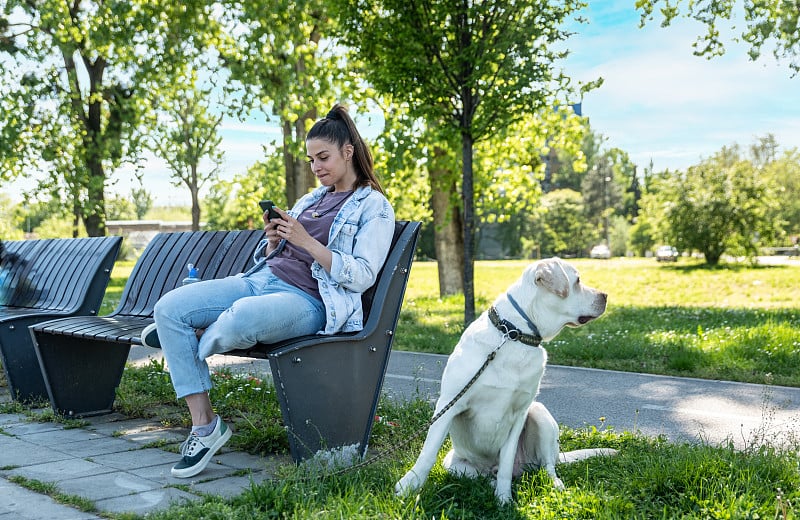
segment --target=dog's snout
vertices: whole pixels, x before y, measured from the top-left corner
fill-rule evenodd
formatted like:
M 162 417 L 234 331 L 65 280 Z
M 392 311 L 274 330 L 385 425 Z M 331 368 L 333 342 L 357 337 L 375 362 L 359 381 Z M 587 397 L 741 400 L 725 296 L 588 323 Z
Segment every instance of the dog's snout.
M 601 292 L 599 295 L 599 296 L 602 300 L 604 304 L 607 303 L 607 293 Z

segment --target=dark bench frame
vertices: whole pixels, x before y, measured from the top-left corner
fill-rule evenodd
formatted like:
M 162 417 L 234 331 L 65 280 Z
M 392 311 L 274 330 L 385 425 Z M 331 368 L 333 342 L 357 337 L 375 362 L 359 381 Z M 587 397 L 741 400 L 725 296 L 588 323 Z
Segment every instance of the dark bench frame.
M 298 462 L 323 449 L 355 446 L 360 456 L 365 454 L 379 397 L 420 228 L 419 222 L 397 222 L 391 251 L 375 285 L 363 295 L 365 310 L 365 327 L 359 333 L 305 336 L 276 344 L 259 344 L 249 349 L 225 353 L 229 355 L 268 359 L 276 388 L 293 458 Z M 218 236 L 202 245 L 195 242 L 207 232 L 188 233 L 184 245 L 175 244 L 157 258 L 170 266 L 151 276 L 144 276 L 142 272 L 154 269 L 155 259 L 148 246 L 131 274 L 120 307 L 109 316 L 60 320 L 39 324 L 31 328 L 53 408 L 57 412 L 75 417 L 110 413 L 131 344 L 141 344 L 140 333 L 152 320 L 152 309 L 159 296 L 177 285 L 184 272 L 176 267 L 191 262 L 200 266 L 202 279 L 217 278 L 244 271 L 247 265 L 235 265 L 243 258 L 249 258 L 263 232 L 252 232 L 220 232 L 228 242 L 235 233 L 237 246 L 213 252 L 209 251 L 222 237 Z M 207 270 L 203 265 L 224 265 L 226 269 Z M 167 282 L 160 281 L 162 276 L 171 277 Z
M 122 240 L 119 236 L 103 237 L 24 240 L 20 241 L 3 241 L 4 255 L 15 254 L 19 260 L 10 267 L 5 265 L 4 285 L 0 290 L 7 295 L 11 286 L 24 287 L 17 292 L 9 305 L 0 305 L 0 355 L 11 395 L 15 399 L 27 402 L 39 401 L 47 398 L 47 392 L 28 327 L 37 323 L 59 317 L 96 315 L 99 311 Z

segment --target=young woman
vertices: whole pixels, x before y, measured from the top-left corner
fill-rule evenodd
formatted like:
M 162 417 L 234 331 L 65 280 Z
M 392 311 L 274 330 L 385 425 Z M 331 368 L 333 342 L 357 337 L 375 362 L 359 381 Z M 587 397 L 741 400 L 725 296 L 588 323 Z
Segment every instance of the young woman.
M 172 475 L 183 478 L 194 476 L 203 470 L 215 453 L 231 437 L 231 430 L 213 410 L 208 392 L 212 384 L 206 359 L 210 355 L 248 347 L 258 342 L 273 343 L 293 337 L 316 333 L 328 334 L 362 329 L 361 293 L 373 285 L 389 251 L 394 228 L 394 213 L 373 171 L 372 156 L 344 106 L 336 104 L 324 118 L 316 122 L 307 135 L 306 144 L 309 163 L 321 186 L 300 199 L 289 212 L 277 208 L 281 218 L 269 219 L 267 212 L 263 215 L 266 235 L 254 253 L 255 266 L 245 273 L 223 279 L 203 281 L 180 287 L 164 295 L 154 307 L 155 323 L 144 329 L 142 337 L 144 345 L 162 347 L 177 396 L 185 399 L 191 413 L 192 431 L 181 447 L 182 458 L 172 469 Z

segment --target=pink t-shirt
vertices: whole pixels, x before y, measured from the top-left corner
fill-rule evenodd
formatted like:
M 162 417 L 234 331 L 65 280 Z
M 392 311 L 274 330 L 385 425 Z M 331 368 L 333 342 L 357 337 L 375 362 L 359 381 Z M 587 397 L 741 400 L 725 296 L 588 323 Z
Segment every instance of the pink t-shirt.
M 311 266 L 314 260 L 312 256 L 303 249 L 295 246 L 287 242 L 281 253 L 270 259 L 268 263 L 273 273 L 283 281 L 299 288 L 321 300 L 317 282 L 311 275 Z M 352 191 L 344 192 L 328 192 L 315 204 L 306 209 L 298 216 L 298 220 L 312 237 L 327 246 L 331 226 L 338 210 L 351 195 Z

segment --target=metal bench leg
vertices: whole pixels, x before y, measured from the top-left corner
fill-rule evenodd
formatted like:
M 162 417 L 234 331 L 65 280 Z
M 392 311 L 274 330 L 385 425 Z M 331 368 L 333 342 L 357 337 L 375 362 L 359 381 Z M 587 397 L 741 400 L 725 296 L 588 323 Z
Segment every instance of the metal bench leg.
M 36 334 L 36 351 L 53 411 L 71 417 L 80 417 L 110 413 L 114 402 L 116 389 L 119 385 L 131 345 L 105 342 L 59 335 Z
M 389 347 L 382 345 L 371 345 L 366 342 L 342 342 L 310 346 L 279 353 L 270 354 L 270 363 L 281 407 L 283 418 L 288 430 L 288 438 L 293 459 L 298 462 L 312 456 L 319 450 L 340 448 L 363 457 L 366 451 L 383 380 Z
M 3 323 L 0 333 L 0 355 L 12 398 L 25 402 L 35 402 L 47 399 L 47 393 L 37 360 L 33 344 L 27 327 L 29 323 L 34 323 L 42 319 L 33 320 L 18 320 L 12 323 Z

